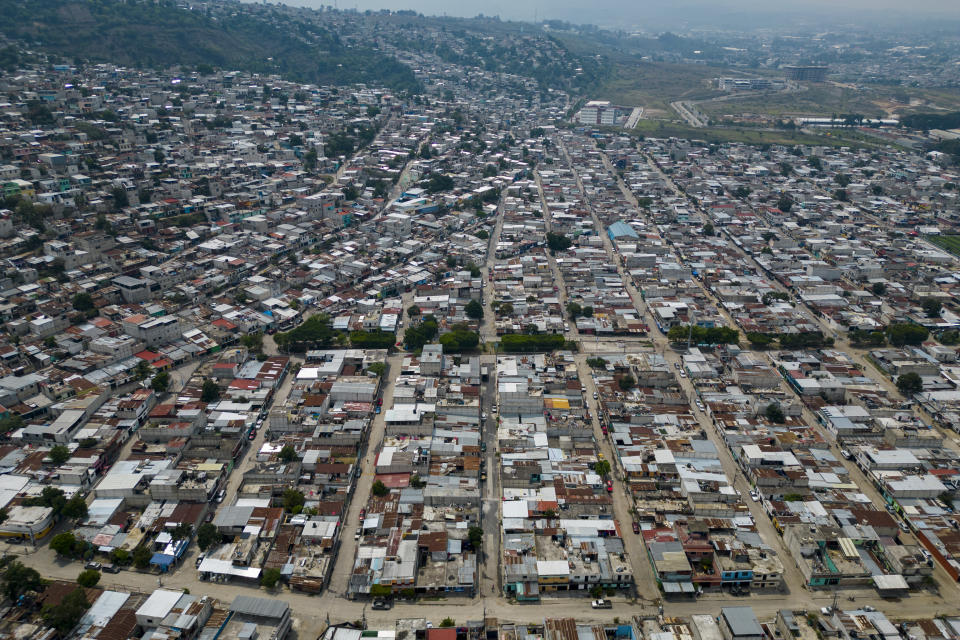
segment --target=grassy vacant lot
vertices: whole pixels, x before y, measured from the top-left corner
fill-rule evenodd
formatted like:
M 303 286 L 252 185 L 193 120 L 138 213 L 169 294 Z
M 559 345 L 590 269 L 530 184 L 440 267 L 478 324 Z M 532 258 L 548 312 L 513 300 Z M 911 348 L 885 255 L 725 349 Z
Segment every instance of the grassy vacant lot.
M 810 145 L 864 147 L 880 146 L 866 141 L 842 137 L 844 132 L 831 131 L 829 136 L 793 131 L 774 131 L 746 127 L 696 128 L 680 123 L 668 121 L 641 119 L 633 132 L 648 137 L 660 138 L 671 137 L 700 140 L 715 143 L 737 142 L 748 144 Z
M 723 94 L 710 86 L 711 79 L 720 75 L 728 75 L 728 72 L 716 67 L 652 62 L 618 62 L 607 80 L 590 99 L 609 100 L 615 104 L 630 106 L 643 106 L 647 110 L 658 110 L 665 116 L 674 118 L 679 117 L 669 108 L 669 103 L 680 99 L 693 100 L 702 100 Z
M 933 244 L 955 255 L 960 256 L 960 235 L 937 235 L 935 236 L 927 236 L 926 239 Z
M 885 115 L 882 109 L 872 102 L 871 93 L 830 84 L 815 84 L 802 91 L 754 96 L 744 93 L 744 98 L 719 102 L 707 102 L 699 105 L 700 110 L 706 114 L 717 117 L 749 113 L 766 114 L 776 116 L 827 116 L 844 113 L 861 113 L 869 117 L 880 117 Z
M 872 118 L 890 117 L 892 111 L 902 114 L 916 111 L 925 112 L 960 108 L 960 91 L 948 88 L 937 89 L 879 86 L 867 86 L 856 88 L 830 83 L 808 85 L 804 91 L 761 95 L 743 94 L 742 98 L 717 102 L 706 102 L 699 105 L 701 112 L 716 118 L 726 115 L 738 115 L 750 113 L 784 117 L 795 116 L 829 117 L 835 114 L 860 113 Z M 912 106 L 890 100 L 894 97 L 915 99 L 921 102 Z

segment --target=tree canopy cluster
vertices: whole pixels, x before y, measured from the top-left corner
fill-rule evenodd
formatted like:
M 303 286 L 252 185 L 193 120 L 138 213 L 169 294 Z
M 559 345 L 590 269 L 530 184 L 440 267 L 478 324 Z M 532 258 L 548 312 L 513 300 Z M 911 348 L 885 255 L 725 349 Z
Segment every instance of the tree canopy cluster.
M 438 324 L 434 316 L 430 315 L 424 317 L 422 322 L 414 326 L 408 326 L 404 334 L 404 346 L 411 351 L 416 351 L 421 349 L 427 344 L 433 341 L 438 332 Z
M 329 317 L 325 314 L 318 314 L 310 317 L 302 323 L 288 332 L 279 332 L 274 335 L 274 342 L 279 346 L 286 347 L 293 351 L 302 351 L 314 347 L 326 347 L 333 344 L 336 332 L 332 329 Z
M 439 341 L 443 348 L 445 353 L 459 353 L 476 349 L 479 343 L 479 334 L 470 330 L 464 325 L 455 325 L 451 331 L 441 336 Z
M 565 348 L 566 343 L 564 336 L 557 334 L 544 334 L 540 335 L 518 334 L 509 334 L 501 336 L 500 349 L 507 352 L 543 352 L 552 351 Z
M 548 248 L 554 251 L 559 251 L 568 249 L 572 244 L 572 240 L 563 234 L 559 233 L 549 232 L 546 236 L 547 244 Z
M 675 343 L 686 342 L 689 335 L 692 344 L 736 344 L 739 339 L 739 331 L 735 329 L 726 327 L 715 327 L 707 328 L 694 325 L 691 330 L 691 325 L 676 325 L 669 330 L 667 336 L 670 341 Z

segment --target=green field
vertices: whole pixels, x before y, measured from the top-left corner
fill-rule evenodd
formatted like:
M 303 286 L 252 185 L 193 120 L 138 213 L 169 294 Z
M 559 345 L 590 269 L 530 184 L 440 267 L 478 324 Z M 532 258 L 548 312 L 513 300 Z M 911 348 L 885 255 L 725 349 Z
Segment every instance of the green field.
M 760 145 L 764 144 L 795 145 L 846 146 L 856 148 L 871 148 L 881 146 L 881 143 L 873 143 L 866 139 L 857 139 L 853 136 L 845 137 L 846 132 L 833 130 L 827 135 L 818 135 L 795 131 L 785 131 L 760 129 L 747 127 L 720 127 L 697 128 L 680 123 L 669 121 L 641 119 L 632 133 L 655 138 L 673 137 L 698 140 L 719 144 L 731 142 Z
M 957 256 L 960 256 L 960 235 L 939 235 L 937 236 L 926 236 L 926 240 L 935 245 Z
M 719 102 L 707 102 L 699 104 L 698 108 L 705 114 L 716 117 L 749 113 L 777 116 L 827 116 L 845 113 L 860 113 L 872 118 L 882 117 L 886 115 L 880 107 L 872 102 L 872 93 L 829 84 L 817 84 L 800 91 L 759 95 L 746 94 L 741 98 Z
M 679 118 L 668 105 L 677 100 L 702 100 L 724 94 L 712 88 L 710 83 L 713 77 L 730 74 L 720 68 L 691 65 L 650 62 L 617 63 L 610 76 L 590 99 L 609 100 L 615 104 L 627 106 L 642 106 L 654 115 L 672 118 Z

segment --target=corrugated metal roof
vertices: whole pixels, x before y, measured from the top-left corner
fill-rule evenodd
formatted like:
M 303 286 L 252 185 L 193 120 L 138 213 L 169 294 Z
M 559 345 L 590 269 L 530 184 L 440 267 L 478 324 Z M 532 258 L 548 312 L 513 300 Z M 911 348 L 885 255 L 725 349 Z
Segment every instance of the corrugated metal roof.
M 278 600 L 241 595 L 236 597 L 230 607 L 231 612 L 265 618 L 271 618 L 278 619 L 283 617 L 289 609 L 289 604 Z

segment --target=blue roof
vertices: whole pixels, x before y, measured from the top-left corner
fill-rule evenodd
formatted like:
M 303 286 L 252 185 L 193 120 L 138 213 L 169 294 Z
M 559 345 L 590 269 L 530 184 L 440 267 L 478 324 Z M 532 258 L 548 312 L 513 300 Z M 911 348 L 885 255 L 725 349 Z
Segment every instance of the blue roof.
M 628 224 L 622 221 L 618 221 L 608 226 L 608 232 L 611 237 L 624 237 L 639 238 L 639 236 L 635 230 Z
M 150 565 L 156 565 L 162 567 L 171 565 L 175 560 L 174 556 L 166 554 L 159 552 L 155 552 L 152 557 L 150 561 Z

